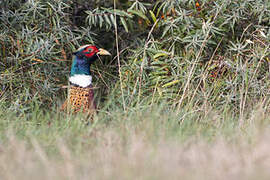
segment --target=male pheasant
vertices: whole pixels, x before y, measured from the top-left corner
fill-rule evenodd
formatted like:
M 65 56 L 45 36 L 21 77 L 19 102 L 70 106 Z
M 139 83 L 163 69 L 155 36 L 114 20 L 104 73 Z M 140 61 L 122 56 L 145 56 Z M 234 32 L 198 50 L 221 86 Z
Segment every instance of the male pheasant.
M 96 111 L 96 106 L 94 100 L 94 94 L 92 84 L 92 77 L 90 71 L 90 67 L 93 62 L 97 59 L 99 55 L 110 55 L 110 53 L 103 49 L 99 49 L 95 46 L 91 45 L 83 45 L 74 53 L 74 57 L 71 69 L 69 80 L 70 86 L 68 92 L 68 97 L 62 106 L 61 110 L 66 110 L 69 112 L 77 112 L 81 111 L 85 113 L 91 114 Z

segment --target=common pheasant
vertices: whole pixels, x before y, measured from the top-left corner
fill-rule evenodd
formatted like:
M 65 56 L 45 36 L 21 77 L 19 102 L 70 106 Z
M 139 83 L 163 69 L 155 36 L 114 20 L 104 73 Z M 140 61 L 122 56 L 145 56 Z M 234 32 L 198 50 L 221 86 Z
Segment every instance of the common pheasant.
M 68 97 L 62 106 L 60 110 L 66 110 L 69 112 L 77 112 L 81 111 L 85 113 L 92 114 L 96 111 L 96 105 L 94 101 L 94 95 L 92 83 L 92 77 L 90 71 L 90 67 L 93 62 L 97 59 L 99 55 L 110 55 L 110 53 L 102 48 L 98 49 L 96 46 L 90 45 L 81 46 L 74 54 L 74 57 L 71 69 L 69 80 L 70 85 L 68 91 Z

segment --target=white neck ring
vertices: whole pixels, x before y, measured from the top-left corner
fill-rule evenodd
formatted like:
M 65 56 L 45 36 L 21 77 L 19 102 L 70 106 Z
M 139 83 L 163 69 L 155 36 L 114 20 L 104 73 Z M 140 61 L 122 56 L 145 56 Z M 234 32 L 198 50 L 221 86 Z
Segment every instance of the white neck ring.
M 92 76 L 90 75 L 89 75 L 78 74 L 74 75 L 70 77 L 69 76 L 69 81 L 73 84 L 77 85 L 81 87 L 86 87 L 90 85 L 91 85 L 92 81 Z

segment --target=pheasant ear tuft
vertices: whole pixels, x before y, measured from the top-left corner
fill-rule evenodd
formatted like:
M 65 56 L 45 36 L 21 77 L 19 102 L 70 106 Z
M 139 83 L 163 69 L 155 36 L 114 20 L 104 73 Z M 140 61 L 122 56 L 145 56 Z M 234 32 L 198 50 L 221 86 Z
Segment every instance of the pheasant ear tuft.
M 79 58 L 83 58 L 83 55 L 81 51 L 75 51 L 77 52 L 73 52 L 73 55 L 77 56 Z

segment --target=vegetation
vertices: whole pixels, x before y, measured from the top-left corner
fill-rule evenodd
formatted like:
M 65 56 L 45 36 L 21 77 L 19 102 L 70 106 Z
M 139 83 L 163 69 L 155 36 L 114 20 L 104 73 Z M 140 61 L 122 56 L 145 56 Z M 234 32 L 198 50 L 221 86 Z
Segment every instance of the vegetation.
M 199 0 L 169 0 L 163 1 L 143 0 L 79 1 L 68 0 L 0 0 L 0 162 L 0 176 L 4 179 L 27 179 L 41 176 L 45 179 L 88 179 L 92 177 L 96 179 L 158 179 L 182 177 L 184 179 L 240 179 L 269 179 L 269 156 L 270 62 L 270 0 Z M 94 123 L 86 123 L 84 114 L 68 115 L 58 110 L 66 95 L 66 87 L 72 59 L 72 52 L 83 44 L 94 44 L 110 51 L 113 55 L 109 58 L 98 60 L 91 68 L 99 113 L 94 119 Z

